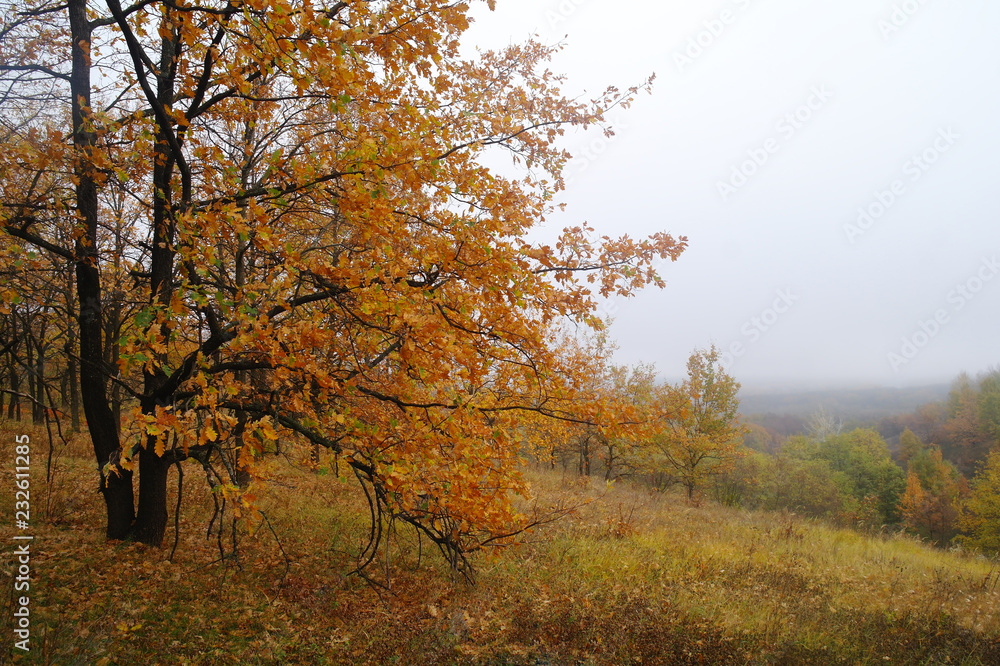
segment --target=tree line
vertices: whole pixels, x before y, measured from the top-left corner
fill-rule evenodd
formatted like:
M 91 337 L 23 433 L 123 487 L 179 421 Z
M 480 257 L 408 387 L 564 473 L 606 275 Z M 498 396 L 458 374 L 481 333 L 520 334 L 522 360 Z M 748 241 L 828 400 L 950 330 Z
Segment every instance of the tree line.
M 589 368 L 584 390 L 615 415 L 615 419 L 598 418 L 592 423 L 564 423 L 532 433 L 530 450 L 537 463 L 587 476 L 598 475 L 611 482 L 621 479 L 650 484 L 660 490 L 677 483 L 683 488 L 688 501 L 698 501 L 714 479 L 730 472 L 747 451 L 743 444 L 746 427 L 740 423 L 738 393 L 741 385 L 720 365 L 720 352 L 714 347 L 696 350 L 688 357 L 686 378 L 677 384 L 660 381 L 653 366 L 647 363 L 632 367 L 613 364 L 614 345 L 603 334 L 581 340 L 567 340 L 562 344 L 585 360 Z
M 946 400 L 925 404 L 911 413 L 884 418 L 877 422 L 846 429 L 842 421 L 821 413 L 800 424 L 804 433 L 787 436 L 751 421 L 745 443 L 754 452 L 742 459 L 716 489 L 720 497 L 738 505 L 789 510 L 864 529 L 902 528 L 938 546 L 961 545 L 991 553 L 1000 552 L 1000 429 L 1000 370 L 991 370 L 974 379 L 964 373 L 954 380 Z M 776 418 L 764 417 L 762 423 L 777 423 Z

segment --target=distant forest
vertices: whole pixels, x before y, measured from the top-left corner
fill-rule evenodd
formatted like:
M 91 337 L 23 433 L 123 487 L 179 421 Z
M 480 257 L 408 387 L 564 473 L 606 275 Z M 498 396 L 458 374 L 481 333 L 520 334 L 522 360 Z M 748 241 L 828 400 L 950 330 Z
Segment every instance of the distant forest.
M 755 422 L 761 419 L 779 417 L 801 417 L 798 423 L 803 423 L 807 417 L 821 411 L 849 420 L 870 420 L 912 411 L 925 404 L 945 400 L 951 388 L 950 384 L 943 383 L 926 386 L 901 388 L 882 387 L 865 389 L 852 389 L 760 394 L 751 394 L 741 391 L 740 402 L 742 414 L 750 415 Z M 802 428 L 798 427 L 786 434 L 797 432 Z
M 718 478 L 713 490 L 718 500 L 735 505 L 787 510 L 859 528 L 878 529 L 896 525 L 941 546 L 959 544 L 996 553 L 1000 540 L 995 533 L 1000 475 L 1000 369 L 993 369 L 975 378 L 963 373 L 948 386 L 901 390 L 886 389 L 813 393 L 783 396 L 753 396 L 741 401 L 742 419 L 748 430 L 743 443 L 754 452 L 740 459 L 732 469 Z
M 976 464 L 984 460 L 990 448 L 1000 437 L 993 437 L 990 433 L 1000 432 L 996 423 L 1000 416 L 991 415 L 992 387 L 996 382 L 1000 370 L 994 369 L 974 378 L 963 372 L 952 383 L 904 388 L 889 387 L 801 392 L 793 393 L 740 395 L 740 409 L 744 422 L 752 427 L 745 444 L 757 450 L 775 452 L 789 436 L 808 435 L 831 427 L 843 432 L 861 427 L 876 429 L 886 441 L 894 455 L 898 454 L 901 434 L 908 428 L 922 440 L 940 446 L 946 459 L 952 461 L 967 473 L 974 473 Z

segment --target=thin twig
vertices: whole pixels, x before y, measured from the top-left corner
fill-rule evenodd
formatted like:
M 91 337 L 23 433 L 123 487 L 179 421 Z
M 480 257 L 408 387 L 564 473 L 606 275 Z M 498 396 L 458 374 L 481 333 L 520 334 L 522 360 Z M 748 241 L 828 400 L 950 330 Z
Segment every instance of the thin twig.
M 264 523 L 266 523 L 270 531 L 274 537 L 281 553 L 285 560 L 285 570 L 281 579 L 278 585 L 279 590 L 283 586 L 284 582 L 287 577 L 290 570 L 291 560 L 284 548 L 282 543 L 274 528 L 266 514 L 262 511 L 259 511 Z

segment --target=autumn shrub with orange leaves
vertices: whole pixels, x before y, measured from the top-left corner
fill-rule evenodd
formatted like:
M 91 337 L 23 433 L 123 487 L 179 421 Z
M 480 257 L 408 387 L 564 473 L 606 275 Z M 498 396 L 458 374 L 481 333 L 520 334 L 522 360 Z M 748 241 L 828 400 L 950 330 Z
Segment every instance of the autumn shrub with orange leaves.
M 604 127 L 604 113 L 629 103 L 649 82 L 622 92 L 612 87 L 588 102 L 569 99 L 545 64 L 555 50 L 533 41 L 466 59 L 458 51 L 470 7 L 445 1 L 316 3 L 309 0 L 106 3 L 32 1 L 3 5 L 0 165 L 0 225 L 5 233 L 0 308 L 23 308 L 38 291 L 31 278 L 50 270 L 73 276 L 56 310 L 73 315 L 60 323 L 78 343 L 62 362 L 78 361 L 83 407 L 100 475 L 109 538 L 161 544 L 168 525 L 167 480 L 170 468 L 192 458 L 201 463 L 222 505 L 252 512 L 250 488 L 267 480 L 262 461 L 277 453 L 304 459 L 321 447 L 333 452 L 366 493 L 374 523 L 389 515 L 420 530 L 461 570 L 467 553 L 517 532 L 536 519 L 516 512 L 510 498 L 525 488 L 518 471 L 519 432 L 526 418 L 612 427 L 618 415 L 580 387 L 588 365 L 561 349 L 557 332 L 565 322 L 600 329 L 593 299 L 664 283 L 653 266 L 681 254 L 687 241 L 661 232 L 643 240 L 600 236 L 586 223 L 566 229 L 551 246 L 527 238 L 555 207 L 568 154 L 557 143 L 566 127 Z M 481 161 L 487 151 L 504 151 L 523 169 L 514 177 L 489 170 Z M 365 553 L 378 549 L 379 528 Z

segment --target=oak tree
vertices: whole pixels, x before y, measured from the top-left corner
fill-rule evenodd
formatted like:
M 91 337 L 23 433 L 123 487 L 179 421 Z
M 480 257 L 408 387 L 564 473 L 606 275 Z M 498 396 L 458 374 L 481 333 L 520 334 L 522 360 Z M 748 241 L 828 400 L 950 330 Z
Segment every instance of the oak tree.
M 368 493 L 374 516 L 388 512 L 422 530 L 460 567 L 465 554 L 520 527 L 509 496 L 521 488 L 515 432 L 523 414 L 585 423 L 602 411 L 573 392 L 582 368 L 560 353 L 554 332 L 563 321 L 599 328 L 594 298 L 662 284 L 653 262 L 678 257 L 687 241 L 661 232 L 646 239 L 600 237 L 586 224 L 566 229 L 552 245 L 528 241 L 527 233 L 552 213 L 568 154 L 556 144 L 565 126 L 603 126 L 603 113 L 629 102 L 639 88 L 608 90 L 588 101 L 568 99 L 545 64 L 554 50 L 533 41 L 466 59 L 458 42 L 469 21 L 467 4 L 438 0 L 333 2 L 238 0 L 107 2 L 34 0 L 4 7 L 0 69 L 7 95 L 0 99 L 5 124 L 0 155 L 0 225 L 11 241 L 3 250 L 5 263 L 36 253 L 75 269 L 76 332 L 82 400 L 107 509 L 107 536 L 160 544 L 167 523 L 166 486 L 169 467 L 193 457 L 212 471 L 219 495 L 239 503 L 259 474 L 259 461 L 285 440 L 328 449 L 341 456 Z M 506 151 L 520 167 L 519 176 L 503 176 L 482 165 L 487 151 Z M 132 489 L 135 470 L 140 481 L 137 505 Z

